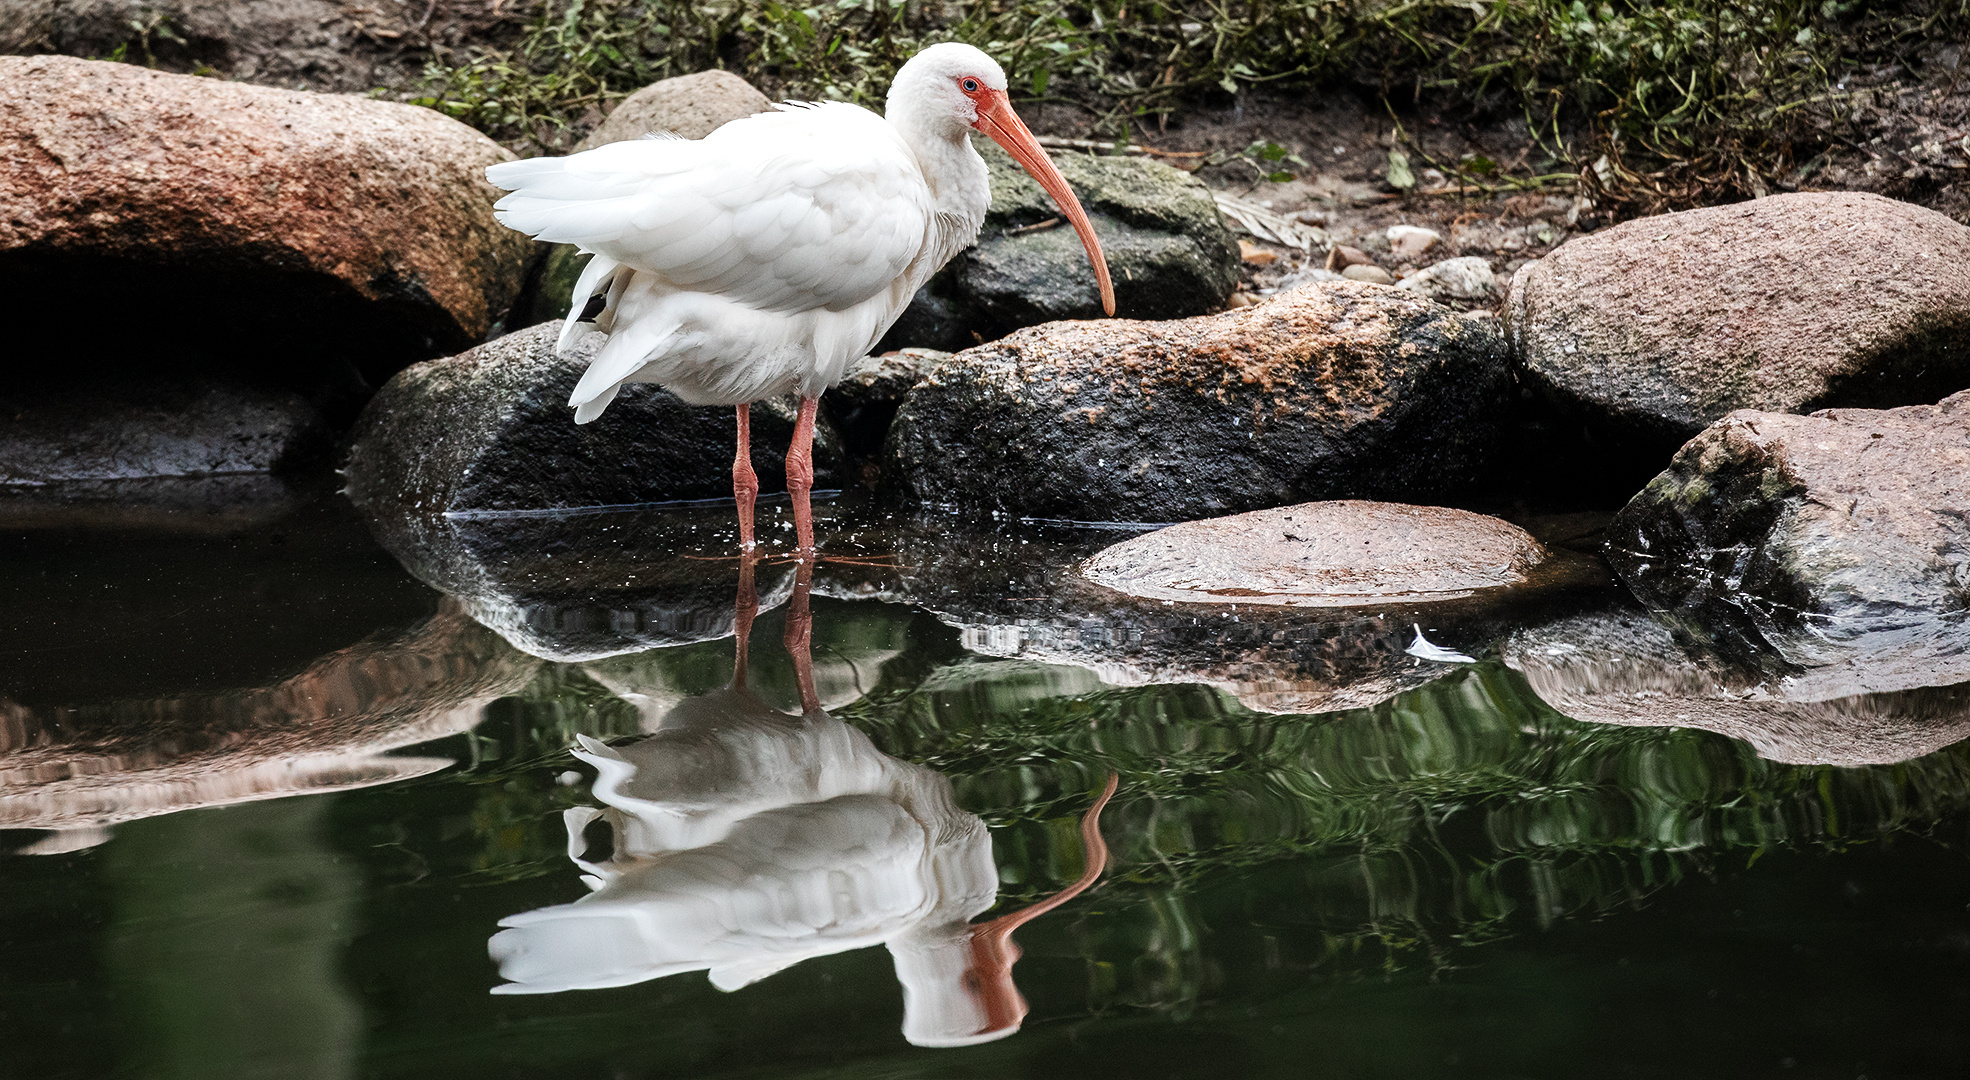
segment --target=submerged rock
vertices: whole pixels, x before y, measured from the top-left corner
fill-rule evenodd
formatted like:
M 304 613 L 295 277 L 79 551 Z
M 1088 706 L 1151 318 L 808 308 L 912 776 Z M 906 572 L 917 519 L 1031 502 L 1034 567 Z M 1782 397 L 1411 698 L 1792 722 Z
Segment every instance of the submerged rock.
M 65 57 L 0 57 L 0 287 L 54 324 L 84 327 L 94 340 L 148 343 L 160 327 L 196 322 L 201 353 L 251 347 L 253 356 L 278 356 L 282 366 L 354 362 L 373 376 L 386 374 L 405 363 L 469 346 L 505 315 L 520 286 L 529 241 L 494 222 L 486 209 L 497 194 L 483 179 L 483 168 L 511 156 L 485 136 L 432 110 L 370 99 L 268 88 Z
M 366 407 L 356 426 L 346 469 L 349 496 L 373 518 L 422 520 L 432 515 L 543 511 L 730 496 L 735 425 L 731 409 L 689 406 L 653 384 L 629 385 L 599 419 L 577 426 L 566 400 L 603 338 L 591 333 L 565 357 L 553 351 L 559 327 L 544 323 L 450 358 L 416 365 L 397 375 Z M 784 456 L 795 416 L 783 402 L 768 402 L 752 408 L 752 461 L 764 491 L 784 490 Z M 838 439 L 824 422 L 815 431 L 816 487 L 838 487 L 844 475 Z
M 1670 466 L 1622 510 L 1608 529 L 1607 557 L 1638 598 L 1706 635 L 1728 656 L 1778 658 L 1795 697 L 1894 690 L 1970 680 L 1970 391 L 1933 405 L 1884 410 L 1835 409 L 1804 416 L 1742 410 L 1731 414 L 1685 446 Z
M 978 243 L 960 255 L 922 291 L 880 348 L 916 346 L 955 350 L 975 344 L 974 332 L 988 341 L 1018 328 L 1057 320 L 1101 317 L 1095 278 L 1079 238 L 1048 195 L 1005 152 L 990 144 L 978 145 L 989 171 L 992 200 Z M 1237 285 L 1238 250 L 1207 187 L 1188 174 L 1145 159 L 1068 153 L 1054 160 L 1092 220 L 1111 269 L 1119 316 L 1166 320 L 1217 311 Z
M 1566 617 L 1512 635 L 1502 656 L 1550 706 L 1575 720 L 1629 726 L 1701 728 L 1745 741 L 1763 757 L 1786 763 L 1852 765 L 1900 762 L 1927 754 L 1970 736 L 1970 682 L 1878 692 L 1857 692 L 1865 679 L 1846 686 L 1822 677 L 1791 678 L 1728 661 L 1626 604 Z
M 1138 597 L 1189 602 L 1301 607 L 1348 607 L 1461 599 L 1486 591 L 1525 585 L 1547 554 L 1533 537 L 1507 522 L 1462 510 L 1358 501 L 1308 503 L 1180 524 L 1132 538 L 1103 550 L 1083 565 L 1083 574 L 1096 583 Z
M 1522 268 L 1513 280 L 1504 318 L 1514 352 L 1535 386 L 1570 413 L 1601 429 L 1604 441 L 1659 459 L 1734 408 L 1797 413 L 1830 406 L 1880 407 L 1928 402 L 1970 385 L 1970 263 L 1970 229 L 1936 212 L 1868 193 L 1791 194 L 1633 221 L 1570 241 L 1546 258 Z
M 1234 312 L 1167 323 L 1113 321 L 1055 324 L 961 353 L 940 366 L 912 392 L 892 427 L 885 454 L 890 489 L 912 502 L 1074 520 L 1176 521 L 1316 499 L 1357 497 L 1416 498 L 1459 488 L 1477 476 L 1497 442 L 1513 386 L 1501 339 L 1493 328 L 1400 290 L 1350 283 L 1325 283 L 1301 288 Z

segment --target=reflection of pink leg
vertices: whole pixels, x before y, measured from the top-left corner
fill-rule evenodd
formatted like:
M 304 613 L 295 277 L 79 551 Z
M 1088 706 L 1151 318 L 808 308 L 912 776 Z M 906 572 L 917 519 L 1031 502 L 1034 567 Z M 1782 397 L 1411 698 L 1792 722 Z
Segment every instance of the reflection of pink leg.
M 974 1035 L 1016 1029 L 1029 1009 L 1012 978 L 1012 967 L 1022 954 L 1010 936 L 1018 927 L 1066 902 L 1092 885 L 1104 871 L 1109 854 L 1100 830 L 1099 816 L 1118 786 L 1118 775 L 1111 773 L 1100 796 L 1083 817 L 1081 828 L 1084 844 L 1084 869 L 1077 881 L 1050 898 L 971 928 L 970 965 L 965 977 L 967 987 L 978 997 L 986 1015 L 986 1026 Z
M 739 520 L 740 542 L 742 550 L 749 550 L 755 546 L 754 531 L 754 508 L 759 489 L 759 483 L 750 461 L 749 432 L 749 404 L 736 406 L 737 420 L 737 449 L 732 470 L 735 501 Z
M 750 632 L 759 608 L 759 601 L 755 581 L 755 567 L 759 557 L 747 552 L 740 555 L 740 574 L 735 609 L 735 655 L 732 687 L 741 689 L 745 687 Z
M 808 553 L 815 546 L 810 497 L 814 478 L 812 442 L 819 397 L 803 397 L 786 462 L 787 486 L 792 498 L 798 549 Z
M 810 715 L 820 712 L 811 659 L 812 618 L 810 599 L 814 559 L 800 556 L 797 561 L 795 586 L 789 604 L 785 627 L 785 645 L 793 661 L 803 712 Z

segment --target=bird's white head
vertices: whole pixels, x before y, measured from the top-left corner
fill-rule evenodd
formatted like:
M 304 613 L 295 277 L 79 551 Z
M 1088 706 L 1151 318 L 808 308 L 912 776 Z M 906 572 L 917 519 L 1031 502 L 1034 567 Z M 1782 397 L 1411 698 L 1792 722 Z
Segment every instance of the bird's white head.
M 959 43 L 940 43 L 920 51 L 899 70 L 887 98 L 886 115 L 899 129 L 955 141 L 964 139 L 970 130 L 981 132 L 1003 146 L 1050 195 L 1075 228 L 1094 267 L 1104 312 L 1115 314 L 1114 287 L 1098 240 L 1079 201 L 1040 145 L 1009 105 L 1006 76 L 999 64 L 977 48 Z

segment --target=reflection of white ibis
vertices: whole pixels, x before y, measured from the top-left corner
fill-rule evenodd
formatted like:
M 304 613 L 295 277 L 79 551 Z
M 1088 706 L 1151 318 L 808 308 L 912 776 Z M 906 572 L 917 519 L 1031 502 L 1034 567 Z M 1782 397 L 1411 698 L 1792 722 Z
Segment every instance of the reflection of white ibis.
M 757 480 L 749 463 L 748 403 L 797 391 L 803 400 L 786 468 L 802 548 L 811 547 L 812 431 L 818 396 L 876 343 L 932 274 L 977 238 L 990 199 L 986 166 L 968 140 L 974 129 L 1003 145 L 1058 202 L 1089 250 L 1106 312 L 1114 313 L 1113 287 L 1093 228 L 1065 181 L 1010 106 L 1000 65 L 975 48 L 950 42 L 924 49 L 897 73 L 883 117 L 846 103 L 796 103 L 727 124 L 700 141 L 663 138 L 616 143 L 566 157 L 523 160 L 492 166 L 487 177 L 511 192 L 497 203 L 499 221 L 542 240 L 576 245 L 593 256 L 578 280 L 559 347 L 567 348 L 592 297 L 603 301 L 595 325 L 610 334 L 571 396 L 578 424 L 598 417 L 625 382 L 658 382 L 689 403 L 738 407 L 738 450 L 733 469 L 743 544 L 750 545 Z
M 580 900 L 507 917 L 488 946 L 508 982 L 494 993 L 540 993 L 627 985 L 685 971 L 706 970 L 717 987 L 732 991 L 805 960 L 879 943 L 890 949 L 904 993 L 904 1035 L 919 1046 L 961 1046 L 1003 1037 L 1018 1029 L 1027 1009 L 1011 975 L 1019 951 L 1009 938 L 1014 929 L 1090 887 L 1107 864 L 1097 816 L 1114 789 L 1115 777 L 1082 823 L 1087 855 L 1081 879 L 1050 899 L 982 924 L 969 922 L 996 900 L 998 878 L 986 825 L 956 804 L 947 778 L 925 767 L 887 756 L 862 733 L 819 709 L 811 671 L 810 560 L 803 560 L 788 614 L 787 638 L 804 706 L 799 716 L 774 711 L 745 689 L 744 651 L 758 601 L 751 582 L 753 556 L 742 556 L 734 685 L 677 704 L 648 739 L 617 748 L 586 738 L 577 754 L 598 770 L 594 793 L 608 808 L 567 811 L 570 852 L 594 892 Z M 599 815 L 614 825 L 614 855 L 603 863 L 586 861 L 584 828 Z

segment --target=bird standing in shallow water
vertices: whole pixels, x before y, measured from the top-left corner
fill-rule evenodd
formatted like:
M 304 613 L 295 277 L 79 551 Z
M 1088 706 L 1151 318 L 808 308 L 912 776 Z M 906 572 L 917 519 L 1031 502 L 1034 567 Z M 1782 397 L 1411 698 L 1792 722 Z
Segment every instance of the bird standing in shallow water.
M 977 238 L 990 198 L 986 166 L 968 139 L 979 130 L 1006 148 L 1058 203 L 1089 251 L 1106 313 L 1115 313 L 1112 283 L 1091 223 L 1063 178 L 1009 104 L 1000 65 L 976 48 L 948 42 L 923 50 L 900 69 L 887 97 L 886 118 L 846 102 L 793 103 L 725 125 L 699 141 L 662 137 L 611 144 L 567 157 L 527 159 L 491 166 L 487 178 L 510 192 L 495 205 L 500 222 L 544 241 L 573 244 L 592 256 L 578 280 L 558 347 L 567 350 L 593 298 L 603 302 L 594 326 L 610 335 L 571 395 L 577 424 L 599 417 L 624 382 L 656 382 L 691 404 L 736 406 L 738 439 L 733 474 L 742 546 L 751 547 L 758 482 L 750 464 L 748 406 L 793 391 L 803 399 L 786 464 L 799 547 L 811 550 L 812 435 L 819 395 L 877 342 L 931 275 Z

